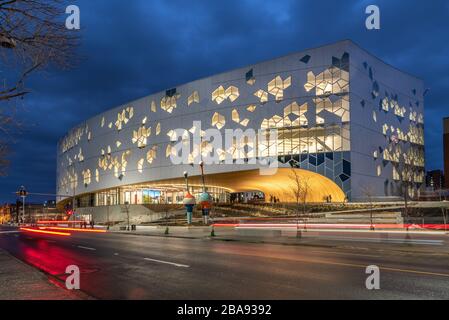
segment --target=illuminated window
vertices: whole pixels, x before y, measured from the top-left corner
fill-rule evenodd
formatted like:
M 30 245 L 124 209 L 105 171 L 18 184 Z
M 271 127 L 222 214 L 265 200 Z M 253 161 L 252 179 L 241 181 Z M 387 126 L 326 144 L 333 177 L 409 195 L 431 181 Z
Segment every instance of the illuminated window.
M 291 76 L 287 78 L 284 80 L 279 76 L 277 76 L 277 77 L 268 83 L 268 91 L 271 95 L 275 96 L 275 100 L 278 101 L 282 101 L 284 96 L 284 90 L 285 90 L 291 86 Z
M 177 140 L 177 136 L 175 131 L 174 130 L 170 130 L 167 134 L 169 137 L 171 142 L 176 142 Z
M 153 146 L 148 152 L 146 156 L 147 162 L 151 165 L 156 158 L 157 154 L 157 146 Z M 171 150 L 170 151 L 171 153 Z
M 376 161 L 378 158 L 378 151 L 377 150 L 373 152 L 373 156 Z
M 306 126 L 308 125 L 308 121 L 305 115 L 308 109 L 308 107 L 307 103 L 302 104 L 304 105 L 299 106 L 296 102 L 291 103 L 291 104 L 284 108 L 284 118 L 288 118 L 291 122 L 291 126 Z
M 266 103 L 268 100 L 268 93 L 261 89 L 259 90 L 253 94 L 257 97 L 258 97 L 261 103 Z
M 161 125 L 159 122 L 156 127 L 156 136 L 160 135 L 161 131 Z
M 246 118 L 240 122 L 241 125 L 245 127 L 247 127 L 250 121 L 248 118 Z
M 410 108 L 410 112 L 409 117 L 410 121 L 418 122 L 417 121 L 417 112 Z
M 157 111 L 157 107 L 155 102 L 153 101 L 152 100 L 150 108 L 153 113 L 156 113 Z
M 211 125 L 216 127 L 216 128 L 220 129 L 224 127 L 226 123 L 225 117 L 217 112 L 213 115 L 211 123 Z
M 121 144 L 121 142 L 120 141 L 116 141 L 116 147 L 119 148 L 120 148 Z
M 239 95 L 239 90 L 238 88 L 234 86 L 230 86 L 226 91 L 227 98 L 232 102 L 233 102 L 238 99 Z
M 382 101 L 382 110 L 386 111 L 387 112 L 389 111 L 389 107 L 390 105 L 389 100 L 386 96 Z
M 105 124 L 105 119 L 106 118 L 102 117 L 100 125 L 102 129 L 103 128 Z
M 225 90 L 223 86 L 219 86 L 214 92 L 213 90 L 212 96 L 212 100 L 216 102 L 217 104 L 221 104 L 227 97 L 226 96 Z
M 166 153 L 166 158 L 168 158 L 173 154 L 175 153 L 175 148 L 171 147 L 173 146 L 169 144 L 168 146 L 167 144 Z
M 228 99 L 232 102 L 234 102 L 239 96 L 239 90 L 236 86 L 231 86 L 229 87 L 225 90 L 223 86 L 219 86 L 212 94 L 212 101 L 214 101 L 218 104 L 220 104 L 227 99 Z
M 373 118 L 374 122 L 378 123 L 377 122 L 377 114 L 374 110 L 373 113 Z
M 255 112 L 257 107 L 255 106 L 257 105 L 250 105 L 247 107 L 247 111 L 251 112 L 251 113 Z
M 307 81 L 303 88 L 308 92 L 315 88 L 316 92 L 314 93 L 317 95 L 326 95 L 333 94 L 344 93 L 349 91 L 349 72 L 346 71 L 334 66 L 334 67 L 329 68 L 315 76 L 311 71 L 307 73 Z
M 140 148 L 141 149 L 146 147 L 147 143 L 147 139 L 151 134 L 151 128 L 144 128 L 146 127 L 142 125 L 137 131 L 133 131 L 133 135 L 132 140 L 133 144 L 135 144 L 137 143 L 138 148 Z
M 399 117 L 403 118 L 405 117 L 406 109 L 405 107 L 401 107 L 396 100 L 392 100 L 391 102 L 391 106 L 393 110 L 395 115 Z
M 137 164 L 137 168 L 139 173 L 143 173 L 143 171 L 144 159 L 140 159 Z
M 194 103 L 199 103 L 199 95 L 198 91 L 194 91 L 188 98 L 188 106 L 189 106 Z
M 83 162 L 84 160 L 84 156 L 82 152 L 82 150 L 80 147 L 78 155 L 74 157 L 76 158 L 74 159 L 78 158 L 79 163 L 80 162 Z
M 112 163 L 112 164 L 114 168 L 114 176 L 118 178 L 126 175 L 126 170 L 128 162 L 127 159 L 131 154 L 131 151 L 127 150 L 128 151 L 123 152 L 120 158 L 116 157 L 113 158 Z
M 78 129 L 73 129 L 63 140 L 61 144 L 61 148 L 63 153 L 64 153 L 71 149 L 77 145 L 78 145 L 82 138 L 84 134 L 84 129 L 82 128 L 76 128 Z
M 172 96 L 168 95 L 164 96 L 161 100 L 160 105 L 161 105 L 161 109 L 169 113 L 172 113 L 177 107 L 177 100 L 179 99 L 180 95 L 175 93 Z
M 423 114 L 420 113 L 418 116 L 418 123 L 420 124 L 424 124 L 424 118 Z
M 95 177 L 97 184 L 100 180 L 100 174 L 98 169 L 96 169 L 95 173 Z
M 382 174 L 382 169 L 380 165 L 378 165 L 377 168 L 377 176 L 381 176 Z
M 247 118 L 241 121 L 240 122 L 240 117 L 237 109 L 234 109 L 232 112 L 232 120 L 237 123 L 245 127 L 248 125 L 250 120 L 248 119 Z
M 240 119 L 239 114 L 237 109 L 234 109 L 232 112 L 232 120 L 237 123 L 240 123 Z
M 317 123 L 321 124 L 325 122 L 323 116 L 322 111 L 326 111 L 335 115 L 340 118 L 342 122 L 346 122 L 350 121 L 349 102 L 346 98 L 342 98 L 334 102 L 333 102 L 327 97 L 325 98 L 319 98 L 313 99 L 316 105 Z
M 90 169 L 86 169 L 88 170 L 83 170 L 82 172 L 83 178 L 83 182 L 85 186 L 88 186 L 91 182 L 91 173 Z
M 392 177 L 393 175 L 393 180 L 398 181 L 400 180 L 400 176 L 397 168 L 395 167 L 397 166 L 393 166 L 393 172 Z
M 123 125 L 128 123 L 131 118 L 132 120 L 134 113 L 134 108 L 132 107 L 128 107 L 119 113 L 118 112 L 117 119 L 115 125 L 118 131 L 122 130 L 123 126 Z

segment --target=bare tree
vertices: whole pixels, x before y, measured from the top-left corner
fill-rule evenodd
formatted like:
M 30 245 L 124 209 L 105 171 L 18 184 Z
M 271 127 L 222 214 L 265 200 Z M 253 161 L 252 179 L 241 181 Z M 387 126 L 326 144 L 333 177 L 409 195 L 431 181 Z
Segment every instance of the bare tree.
M 295 168 L 292 168 L 289 177 L 293 183 L 293 187 L 291 192 L 295 200 L 296 205 L 297 221 L 297 237 L 300 237 L 299 228 L 299 222 L 301 207 L 302 209 L 302 215 L 305 216 L 306 214 L 306 210 L 307 198 L 310 192 L 311 187 L 310 184 L 310 177 L 304 177 L 300 176 Z
M 5 159 L 8 153 L 7 142 L 2 137 L 6 135 L 9 128 L 19 125 L 11 110 L 14 106 L 9 103 L 19 98 L 24 98 L 31 90 L 25 86 L 26 79 L 34 72 L 43 71 L 50 68 L 67 69 L 73 66 L 76 62 L 76 54 L 75 50 L 79 42 L 79 38 L 76 32 L 69 30 L 65 27 L 65 6 L 62 0 L 0 0 L 0 64 L 1 68 L 0 89 L 0 142 L 0 170 L 8 163 Z
M 373 213 L 374 206 L 373 202 L 373 198 L 375 194 L 375 192 L 372 186 L 370 185 L 365 184 L 360 186 L 360 190 L 362 194 L 367 200 L 369 204 L 370 208 L 370 229 L 372 230 L 376 229 L 374 228 Z
M 31 92 L 25 86 L 25 80 L 32 72 L 44 69 L 52 65 L 59 68 L 65 69 L 73 65 L 76 56 L 75 51 L 79 39 L 76 32 L 69 30 L 65 27 L 65 7 L 62 0 L 0 0 L 0 59 L 3 66 L 8 67 L 13 74 L 7 79 L 2 79 L 2 87 L 0 91 L 0 101 L 23 96 Z

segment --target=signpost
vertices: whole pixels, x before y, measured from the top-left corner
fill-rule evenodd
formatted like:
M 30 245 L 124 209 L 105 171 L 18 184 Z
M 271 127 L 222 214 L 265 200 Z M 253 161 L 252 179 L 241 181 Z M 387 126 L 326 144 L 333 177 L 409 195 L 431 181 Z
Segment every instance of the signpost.
M 22 216 L 21 220 L 23 224 L 25 221 L 25 198 L 27 197 L 28 193 L 25 188 L 24 186 L 21 186 L 17 192 L 15 193 L 22 198 Z M 20 224 L 20 221 L 19 222 Z

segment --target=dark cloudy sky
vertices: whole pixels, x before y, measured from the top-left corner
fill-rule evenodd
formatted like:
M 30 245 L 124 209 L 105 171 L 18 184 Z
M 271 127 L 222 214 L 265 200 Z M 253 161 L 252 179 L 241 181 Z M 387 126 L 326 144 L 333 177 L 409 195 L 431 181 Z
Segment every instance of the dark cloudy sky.
M 442 168 L 442 118 L 449 114 L 449 0 L 408 1 L 356 1 L 244 0 L 208 1 L 132 0 L 72 0 L 66 4 L 77 4 L 81 11 L 82 62 L 71 72 L 51 72 L 33 77 L 27 84 L 34 92 L 25 99 L 21 120 L 26 125 L 23 133 L 15 137 L 14 152 L 8 177 L 0 178 L 0 202 L 13 201 L 16 197 L 12 194 L 22 183 L 32 192 L 55 193 L 55 172 L 56 144 L 69 128 L 94 115 L 128 101 L 196 79 L 304 49 L 344 39 L 351 39 L 386 62 L 423 79 L 430 91 L 426 98 L 426 157 L 428 169 Z M 367 31 L 365 27 L 365 7 L 370 4 L 377 4 L 381 10 L 381 31 Z

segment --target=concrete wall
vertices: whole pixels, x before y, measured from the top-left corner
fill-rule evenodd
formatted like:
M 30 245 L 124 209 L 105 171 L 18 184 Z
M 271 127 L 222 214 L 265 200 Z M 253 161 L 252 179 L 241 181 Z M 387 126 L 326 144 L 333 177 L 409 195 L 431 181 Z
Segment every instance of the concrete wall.
M 117 223 L 120 222 L 127 222 L 127 215 L 126 206 L 122 205 L 117 205 L 115 206 L 105 206 L 84 208 L 80 208 L 76 209 L 76 213 L 82 215 L 91 215 L 95 223 L 99 223 L 102 224 L 107 222 L 108 212 L 109 209 L 109 221 Z M 152 222 L 166 217 L 166 212 L 155 212 L 142 205 L 130 205 L 129 208 L 130 224 L 138 224 L 148 222 Z M 184 213 L 184 210 L 169 211 L 169 215 L 178 214 Z

